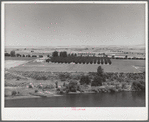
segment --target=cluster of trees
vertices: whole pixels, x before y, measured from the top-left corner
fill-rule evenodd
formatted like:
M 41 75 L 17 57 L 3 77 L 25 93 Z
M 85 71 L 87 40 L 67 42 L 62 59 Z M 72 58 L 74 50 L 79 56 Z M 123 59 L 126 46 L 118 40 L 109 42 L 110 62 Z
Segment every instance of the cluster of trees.
M 54 51 L 52 54 L 53 57 L 51 58 L 51 62 L 58 63 L 69 63 L 74 62 L 76 64 L 82 64 L 80 63 L 86 64 L 84 63 L 89 64 L 109 64 L 111 65 L 112 63 L 109 57 L 88 57 L 76 56 L 76 54 L 68 54 L 68 56 L 66 51 L 62 52 L 60 52 L 59 56 L 57 51 Z
M 132 90 L 139 91 L 145 91 L 145 82 L 143 81 L 135 81 L 133 82 L 131 88 L 132 86 Z
M 15 51 L 11 51 L 9 55 L 9 53 L 5 53 L 5 56 L 9 56 L 14 57 L 16 56 Z
M 105 82 L 105 79 L 103 70 L 100 65 L 97 70 L 97 73 L 93 80 L 94 81 L 91 81 L 88 75 L 82 76 L 80 80 L 80 84 L 76 81 L 70 81 L 69 84 L 66 84 L 64 83 L 62 88 L 58 88 L 58 84 L 56 81 L 55 85 L 56 84 L 57 91 L 60 93 L 63 93 L 76 92 L 78 91 L 83 92 L 81 89 L 81 85 L 89 85 L 91 84 L 93 86 L 102 86 L 102 83 Z
M 87 85 L 91 84 L 91 86 L 102 86 L 102 83 L 106 81 L 106 78 L 103 70 L 101 66 L 99 66 L 97 70 L 97 72 L 95 76 L 94 77 L 93 81 L 91 82 L 90 78 L 88 77 L 90 76 L 83 76 L 81 77 L 80 82 L 81 85 L 86 84 Z
M 84 63 L 89 64 L 89 63 L 92 64 L 97 64 L 95 63 L 100 64 L 110 64 L 112 63 L 110 59 L 111 58 L 105 57 L 89 57 L 89 56 L 87 57 L 77 56 L 75 52 L 75 54 L 71 53 L 73 54 L 68 54 L 68 56 L 66 51 L 60 52 L 60 54 L 56 51 L 55 50 L 52 54 L 51 62 L 58 63 L 69 63 L 73 62 L 77 64 L 79 63 L 80 65 L 81 63 L 86 64 Z
M 30 54 L 26 55 L 23 54 L 23 55 L 17 53 L 16 55 L 15 51 L 11 51 L 9 55 L 9 53 L 5 53 L 6 58 L 7 57 L 11 56 L 9 57 L 37 57 L 37 55 L 28 55 Z M 39 57 L 43 57 L 43 55 L 39 55 Z
M 110 59 L 111 58 L 105 57 L 78 57 L 74 56 L 64 57 L 57 56 L 59 57 L 53 57 L 51 58 L 51 62 L 58 63 L 69 63 L 74 62 L 76 64 L 86 64 L 84 63 L 89 64 L 110 64 L 111 66 L 112 63 Z

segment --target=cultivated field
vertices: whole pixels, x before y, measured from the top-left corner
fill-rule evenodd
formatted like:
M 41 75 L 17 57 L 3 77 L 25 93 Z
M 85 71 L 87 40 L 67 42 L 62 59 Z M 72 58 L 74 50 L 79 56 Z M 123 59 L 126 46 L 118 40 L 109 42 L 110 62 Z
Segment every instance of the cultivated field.
M 18 65 L 20 66 L 9 69 L 12 71 L 35 71 L 56 72 L 96 72 L 99 65 L 101 65 L 105 72 L 115 72 L 132 73 L 137 73 L 144 72 L 145 70 L 145 61 L 143 60 L 123 60 L 111 59 L 112 63 L 111 65 L 91 64 L 72 64 L 74 63 L 68 64 L 60 64 L 56 63 L 36 62 L 29 62 L 25 64 L 21 65 Z
M 20 61 L 25 60 L 33 60 L 38 58 L 36 57 L 5 57 L 5 60 L 22 60 Z

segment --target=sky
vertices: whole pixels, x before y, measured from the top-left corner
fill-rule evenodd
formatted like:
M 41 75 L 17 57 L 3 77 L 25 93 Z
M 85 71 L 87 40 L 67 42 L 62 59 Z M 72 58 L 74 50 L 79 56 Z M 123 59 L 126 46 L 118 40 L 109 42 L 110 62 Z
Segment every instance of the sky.
M 136 45 L 145 43 L 145 4 L 52 4 L 48 3 L 44 4 L 38 3 L 30 3 L 22 4 L 10 3 L 5 5 L 5 10 L 4 15 L 5 23 L 5 46 L 56 46 L 87 45 Z

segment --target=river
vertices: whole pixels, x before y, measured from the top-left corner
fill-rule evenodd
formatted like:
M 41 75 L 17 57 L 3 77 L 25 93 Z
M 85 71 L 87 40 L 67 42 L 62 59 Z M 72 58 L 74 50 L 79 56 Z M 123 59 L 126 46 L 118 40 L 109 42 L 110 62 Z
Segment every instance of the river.
M 116 93 L 107 93 L 89 94 L 72 94 L 60 96 L 51 97 L 47 98 L 35 98 L 17 99 L 13 99 L 5 100 L 5 107 L 145 107 L 145 93 L 143 92 L 118 92 Z

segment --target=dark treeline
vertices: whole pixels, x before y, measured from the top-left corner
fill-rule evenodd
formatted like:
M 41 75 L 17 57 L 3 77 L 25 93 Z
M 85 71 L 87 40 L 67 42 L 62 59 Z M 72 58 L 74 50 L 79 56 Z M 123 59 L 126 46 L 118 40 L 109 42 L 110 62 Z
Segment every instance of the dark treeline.
M 68 56 L 66 51 L 64 51 L 59 53 L 56 51 L 55 50 L 52 54 L 51 62 L 58 63 L 69 63 L 74 62 L 76 64 L 110 64 L 112 63 L 110 59 L 111 58 L 105 57 L 94 57 L 96 56 L 91 57 L 87 56 L 88 57 L 77 56 L 75 52 L 75 54 L 71 53 L 73 54 L 68 54 Z
M 76 64 L 112 64 L 111 60 L 109 59 L 111 58 L 105 57 L 85 57 L 77 56 L 79 57 L 73 56 L 69 56 L 65 57 L 57 56 L 58 57 L 53 57 L 51 58 L 51 62 L 58 63 L 69 63 L 74 62 Z

